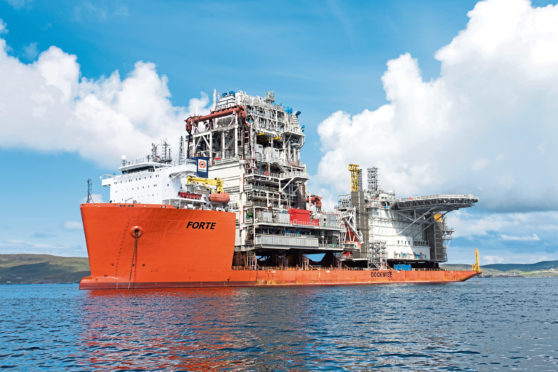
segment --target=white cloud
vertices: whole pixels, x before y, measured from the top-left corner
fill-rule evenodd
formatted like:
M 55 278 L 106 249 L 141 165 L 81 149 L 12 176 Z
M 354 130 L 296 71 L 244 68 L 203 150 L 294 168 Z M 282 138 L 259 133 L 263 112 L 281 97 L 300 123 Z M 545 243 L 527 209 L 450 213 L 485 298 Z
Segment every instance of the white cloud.
M 102 203 L 103 201 L 102 195 L 100 194 L 91 194 L 91 202 L 94 203 Z
M 1 19 L 0 20 L 0 35 L 7 32 L 8 30 L 7 31 L 7 26 L 5 22 Z
M 318 129 L 324 154 L 319 165 L 317 182 L 324 184 L 334 183 L 335 192 L 347 193 L 348 189 L 347 163 L 359 163 L 363 168 L 374 165 L 380 167 L 380 181 L 382 188 L 407 195 L 447 192 L 478 194 L 484 208 L 499 211 L 549 210 L 558 208 L 558 174 L 555 160 L 558 156 L 558 146 L 552 145 L 558 136 L 558 104 L 558 5 L 534 9 L 527 0 L 489 0 L 478 3 L 468 14 L 470 19 L 465 29 L 434 55 L 441 63 L 440 77 L 430 81 L 423 80 L 417 61 L 407 54 L 388 62 L 386 71 L 382 79 L 388 103 L 374 110 L 367 110 L 352 116 L 343 112 L 334 113 L 320 124 Z
M 39 249 L 49 249 L 56 248 L 56 246 L 50 244 L 42 243 L 36 243 L 36 242 L 19 239 L 11 239 L 4 241 L 0 242 L 0 247 L 3 248 L 30 247 L 28 248 Z
M 68 221 L 64 222 L 64 228 L 67 230 L 81 230 L 82 228 L 82 223 L 78 221 Z
M 453 236 L 454 240 L 450 244 L 448 255 L 450 262 L 470 262 L 474 248 L 479 248 L 482 264 L 495 263 L 532 263 L 547 260 L 558 260 L 558 253 L 555 242 L 558 235 L 558 211 L 517 212 L 511 213 L 480 213 L 474 210 L 461 210 L 448 214 L 447 223 L 454 231 Z
M 497 264 L 504 263 L 505 259 L 503 257 L 494 255 L 483 255 L 480 260 L 482 265 Z
M 97 19 L 101 21 L 106 21 L 108 17 L 108 11 L 104 8 L 100 6 L 95 5 L 88 1 L 81 1 L 74 9 L 74 20 L 81 22 L 82 21 L 90 19 Z
M 29 60 L 33 60 L 37 57 L 39 53 L 38 48 L 38 43 L 36 42 L 32 42 L 23 48 L 23 56 Z
M 27 4 L 31 3 L 31 0 L 25 1 L 27 0 L 6 0 L 7 3 L 15 9 L 19 10 L 20 9 L 21 9 Z
M 32 240 L 20 239 L 10 239 L 8 240 L 0 241 L 0 254 L 18 254 L 22 253 L 29 254 L 54 254 L 62 256 L 86 256 L 86 251 L 81 245 L 74 246 L 62 244 L 58 244 L 38 243 Z
M 116 70 L 109 76 L 95 80 L 82 78 L 76 56 L 68 54 L 53 45 L 41 54 L 35 62 L 26 64 L 8 54 L 5 40 L 0 38 L 0 124 L 0 147 L 21 147 L 49 151 L 73 151 L 102 165 L 115 166 L 120 156 L 126 154 L 132 158 L 144 155 L 150 149 L 150 143 L 161 138 L 175 139 L 184 134 L 184 119 L 192 112 L 203 113 L 207 111 L 208 97 L 202 93 L 201 97 L 190 100 L 188 108 L 171 105 L 166 76 L 159 76 L 153 63 L 137 62 L 133 71 L 123 79 Z
M 516 236 L 504 234 L 500 234 L 500 238 L 505 241 L 540 241 L 540 239 L 538 235 L 537 234 L 533 234 L 524 236 Z
M 123 5 L 118 5 L 111 3 L 102 4 L 98 2 L 82 1 L 75 6 L 73 14 L 73 18 L 75 22 L 94 21 L 106 22 L 110 17 L 125 17 L 129 16 L 129 11 L 127 7 Z
M 91 202 L 94 203 L 103 203 L 103 198 L 101 194 L 97 194 L 93 193 L 92 195 L 91 193 Z M 87 197 L 85 197 L 79 202 L 82 204 L 87 202 Z
M 558 255 L 554 254 L 549 255 L 549 254 L 542 252 L 516 253 L 505 253 L 502 255 L 495 254 L 491 255 L 483 255 L 481 250 L 480 256 L 480 260 L 481 266 L 483 265 L 508 263 L 519 264 L 530 264 L 537 263 L 543 261 L 551 261 L 558 260 Z
M 478 247 L 480 252 L 480 263 L 483 265 L 498 263 L 535 263 L 543 261 L 558 260 L 558 252 L 549 251 L 542 247 L 532 247 L 528 250 L 519 250 L 515 251 L 498 248 L 494 248 L 481 242 Z M 452 246 L 448 253 L 449 263 L 463 263 L 468 264 L 474 262 L 474 247 L 466 247 Z
M 463 237 L 469 239 L 486 236 L 490 233 L 499 233 L 502 240 L 515 240 L 532 241 L 539 240 L 539 235 L 542 234 L 555 236 L 558 232 L 558 211 L 530 212 L 477 214 L 462 210 L 448 214 L 447 219 L 447 224 L 455 229 L 453 236 L 455 238 Z
M 484 158 L 483 158 L 476 160 L 472 165 L 472 169 L 475 171 L 480 171 L 486 168 L 488 164 L 488 160 Z

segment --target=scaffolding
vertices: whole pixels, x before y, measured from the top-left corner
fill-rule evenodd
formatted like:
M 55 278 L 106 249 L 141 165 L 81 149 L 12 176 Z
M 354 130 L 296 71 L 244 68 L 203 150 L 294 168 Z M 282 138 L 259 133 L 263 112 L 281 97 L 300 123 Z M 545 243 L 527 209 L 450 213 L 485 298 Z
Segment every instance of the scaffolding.
M 368 191 L 374 193 L 378 192 L 378 168 L 376 167 L 370 167 L 372 168 L 367 168 L 367 169 Z

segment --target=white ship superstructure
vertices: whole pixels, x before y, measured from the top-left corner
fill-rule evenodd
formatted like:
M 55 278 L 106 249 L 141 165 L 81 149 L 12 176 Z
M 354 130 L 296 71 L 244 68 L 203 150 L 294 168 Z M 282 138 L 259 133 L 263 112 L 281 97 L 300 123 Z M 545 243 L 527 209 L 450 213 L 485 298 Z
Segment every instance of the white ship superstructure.
M 227 209 L 223 203 L 215 203 L 210 200 L 211 191 L 217 191 L 216 187 L 198 182 L 191 182 L 197 176 L 197 162 L 193 159 L 186 159 L 180 156 L 177 162 L 172 163 L 170 147 L 165 141 L 159 145 L 152 144 L 152 153 L 143 158 L 129 161 L 123 157 L 119 175 L 105 176 L 102 180 L 102 185 L 110 188 L 110 202 L 115 203 L 171 204 L 177 207 L 212 209 Z M 180 138 L 181 144 L 184 138 Z
M 168 145 L 153 146 L 152 153 L 144 159 L 133 162 L 122 160 L 121 173 L 104 179 L 102 184 L 110 187 L 110 202 L 126 203 L 171 204 L 178 208 L 200 208 L 227 209 L 237 213 L 234 265 L 247 267 L 268 266 L 293 266 L 306 267 L 312 263 L 306 254 L 323 254 L 322 264 L 359 267 L 383 267 L 409 263 L 416 267 L 435 267 L 446 260 L 446 242 L 452 231 L 445 226 L 444 217 L 448 211 L 473 205 L 478 199 L 469 195 L 441 195 L 410 199 L 397 199 L 394 194 L 381 191 L 378 187 L 376 168 L 369 169 L 369 187 L 363 191 L 361 170 L 358 166 L 351 165 L 351 194 L 340 197 L 337 210 L 327 213 L 321 210 L 321 197 L 307 193 L 306 182 L 309 178 L 299 155 L 305 140 L 304 128 L 299 121 L 300 112 L 276 103 L 272 91 L 264 97 L 250 96 L 242 91 L 214 94 L 213 108 L 208 115 L 190 117 L 186 121 L 186 139 L 181 138 L 178 159 L 172 163 Z M 197 177 L 200 158 L 208 162 L 208 179 Z

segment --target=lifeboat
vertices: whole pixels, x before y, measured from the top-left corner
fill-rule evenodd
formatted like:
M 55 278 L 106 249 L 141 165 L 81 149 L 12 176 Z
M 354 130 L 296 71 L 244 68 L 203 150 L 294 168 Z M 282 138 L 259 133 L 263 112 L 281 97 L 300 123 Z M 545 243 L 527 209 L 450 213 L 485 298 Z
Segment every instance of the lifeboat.
M 224 204 L 229 202 L 230 200 L 230 196 L 228 193 L 224 192 L 222 193 L 214 193 L 210 194 L 209 198 L 211 202 L 219 203 L 223 203 Z

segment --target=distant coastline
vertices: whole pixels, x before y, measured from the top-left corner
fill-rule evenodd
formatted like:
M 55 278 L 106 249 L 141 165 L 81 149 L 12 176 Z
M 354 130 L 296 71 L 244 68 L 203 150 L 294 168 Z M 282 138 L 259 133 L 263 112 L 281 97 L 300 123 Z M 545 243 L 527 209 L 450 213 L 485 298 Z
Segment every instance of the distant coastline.
M 35 254 L 0 254 L 0 284 L 28 284 L 51 283 L 78 283 L 81 278 L 90 274 L 88 258 L 84 257 L 63 257 L 51 255 Z
M 535 278 L 558 277 L 558 261 L 541 261 L 541 262 L 530 264 L 490 264 L 481 266 L 482 273 L 481 277 L 487 278 L 494 277 L 512 277 Z M 442 267 L 451 270 L 464 270 L 471 269 L 471 265 L 453 264 L 443 264 Z
M 42 254 L 0 254 L 0 284 L 30 284 L 53 283 L 78 283 L 81 278 L 90 274 L 88 261 L 87 257 L 66 257 Z M 486 278 L 497 277 L 558 277 L 558 261 L 544 261 L 532 264 L 495 264 L 480 266 L 483 272 L 482 277 Z M 472 266 L 461 264 L 445 264 L 441 267 L 450 270 L 470 270 Z

